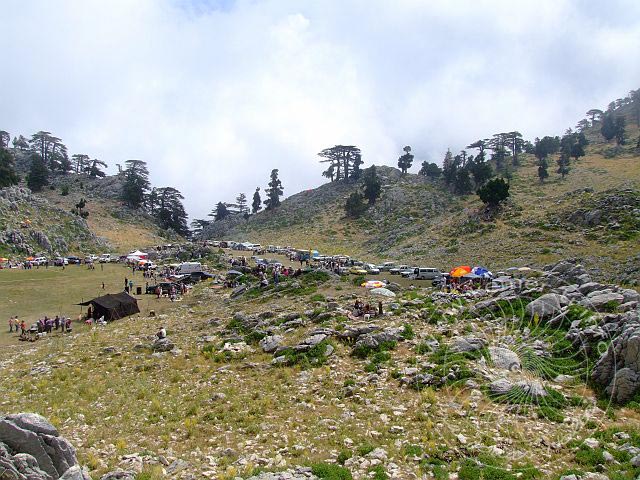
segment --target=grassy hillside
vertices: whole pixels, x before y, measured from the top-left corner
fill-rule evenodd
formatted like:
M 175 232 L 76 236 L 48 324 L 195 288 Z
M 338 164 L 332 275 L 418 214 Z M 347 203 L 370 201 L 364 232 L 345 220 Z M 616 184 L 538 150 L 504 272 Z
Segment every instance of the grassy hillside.
M 629 120 L 627 128 L 628 145 L 616 148 L 614 143 L 603 143 L 598 125 L 585 131 L 591 142 L 586 150 L 588 154 L 577 162 L 572 160 L 570 173 L 563 181 L 556 172 L 555 155 L 549 158 L 550 178 L 542 184 L 538 181 L 536 160 L 533 155 L 521 155 L 521 166 L 512 172 L 509 202 L 495 218 L 486 220 L 479 213 L 483 206 L 476 194 L 462 197 L 452 195 L 440 184 L 435 184 L 415 174 L 402 175 L 392 167 L 379 167 L 379 173 L 383 179 L 383 192 L 376 205 L 357 221 L 344 218 L 344 203 L 348 195 L 359 186 L 334 183 L 288 197 L 279 209 L 254 215 L 247 221 L 236 219 L 211 229 L 208 234 L 214 237 L 317 249 L 328 254 L 342 253 L 377 261 L 396 259 L 408 263 L 445 267 L 456 264 L 485 264 L 495 269 L 524 264 L 540 265 L 564 257 L 579 257 L 588 266 L 599 270 L 602 278 L 618 278 L 621 272 L 631 276 L 628 281 L 640 280 L 633 275 L 632 259 L 640 254 L 638 209 L 637 201 L 640 189 L 640 153 L 635 145 L 639 134 L 638 126 Z M 600 209 L 601 217 L 596 225 L 584 226 L 569 217 L 577 208 L 587 212 Z M 619 205 L 625 217 L 622 223 L 610 217 L 611 205 Z M 619 199 L 616 195 L 623 190 L 629 191 Z

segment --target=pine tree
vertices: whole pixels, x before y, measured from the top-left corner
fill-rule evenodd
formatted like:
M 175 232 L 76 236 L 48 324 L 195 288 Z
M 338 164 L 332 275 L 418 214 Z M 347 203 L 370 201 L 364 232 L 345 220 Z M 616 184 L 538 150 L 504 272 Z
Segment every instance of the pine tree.
M 363 195 L 358 192 L 353 192 L 347 199 L 345 206 L 345 211 L 347 216 L 351 218 L 357 218 L 361 216 L 365 211 L 367 207 L 363 200 Z
M 624 116 L 618 116 L 615 121 L 615 135 L 616 141 L 618 145 L 625 145 L 625 128 L 626 124 Z
M 558 167 L 557 173 L 561 174 L 562 179 L 564 179 L 567 174 L 568 174 L 570 170 L 569 166 L 570 160 L 569 154 L 562 152 L 564 153 L 561 153 L 557 161 Z
M 261 208 L 262 202 L 260 194 L 260 187 L 257 187 L 253 195 L 252 208 L 252 213 L 254 214 L 258 212 Z
M 249 209 L 247 205 L 247 198 L 245 194 L 244 193 L 240 193 L 236 199 L 236 204 L 237 210 L 239 214 L 244 216 L 248 216 L 249 212 Z
M 374 205 L 381 192 L 381 184 L 379 179 L 377 175 L 376 166 L 372 166 L 364 170 L 363 178 L 364 186 L 364 196 L 368 201 L 370 205 Z
M 483 187 L 479 188 L 476 192 L 482 202 L 494 208 L 509 197 L 509 184 L 502 178 L 495 178 L 486 183 Z
M 616 135 L 616 127 L 614 119 L 612 113 L 608 112 L 603 115 L 602 119 L 602 123 L 600 131 L 604 138 L 608 141 L 612 140 Z
M 465 195 L 472 192 L 472 186 L 470 177 L 469 172 L 467 168 L 461 168 L 457 170 L 455 181 L 455 192 L 461 195 Z
M 272 169 L 270 176 L 270 181 L 266 190 L 267 197 L 264 202 L 267 210 L 271 210 L 280 206 L 280 196 L 282 196 L 283 192 L 282 184 L 278 177 L 279 169 Z
M 161 229 L 172 230 L 180 235 L 189 236 L 189 230 L 187 224 L 187 215 L 182 202 L 184 198 L 180 191 L 172 187 L 161 187 L 156 189 L 157 193 L 158 202 L 156 210 L 156 220 Z
M 406 145 L 403 149 L 405 153 L 399 157 L 398 162 L 398 166 L 401 171 L 403 175 L 407 173 L 408 169 L 411 168 L 414 157 L 411 153 L 411 147 Z
M 442 170 L 437 164 L 424 161 L 421 166 L 419 174 L 427 177 L 427 178 L 434 179 L 439 178 L 442 174 Z
M 0 188 L 2 188 L 17 184 L 19 180 L 15 170 L 14 161 L 13 155 L 8 150 L 4 148 L 0 148 Z
M 42 157 L 39 154 L 35 153 L 31 155 L 31 164 L 27 180 L 27 185 L 32 191 L 37 192 L 41 190 L 44 186 L 48 184 L 48 169 Z
M 228 217 L 231 213 L 228 208 L 226 204 L 222 202 L 218 202 L 215 209 L 209 216 L 213 216 L 215 221 L 219 221 L 224 219 Z
M 137 209 L 142 206 L 145 200 L 145 196 L 150 187 L 150 183 L 148 178 L 149 174 L 146 162 L 139 160 L 126 160 L 126 168 L 124 171 L 125 181 L 122 188 L 122 198 L 130 208 Z
M 545 179 L 549 177 L 548 170 L 548 165 L 547 161 L 545 157 L 538 160 L 538 169 L 537 171 L 540 182 L 543 183 Z

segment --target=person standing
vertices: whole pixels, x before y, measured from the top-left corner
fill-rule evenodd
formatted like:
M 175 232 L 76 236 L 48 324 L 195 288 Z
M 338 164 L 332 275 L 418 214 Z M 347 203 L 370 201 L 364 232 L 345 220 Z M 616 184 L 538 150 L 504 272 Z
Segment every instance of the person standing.
M 10 317 L 9 322 L 9 333 L 11 333 L 13 332 L 14 318 L 15 317 Z M 17 330 L 17 325 L 16 327 L 16 332 Z
M 133 294 L 133 281 L 131 280 L 129 280 L 129 288 L 128 292 L 131 294 Z
M 20 324 L 21 332 L 22 335 L 25 335 L 26 333 L 26 323 L 24 319 L 23 319 Z M 17 327 L 16 330 L 17 332 Z M 17 317 L 16 318 L 17 320 Z

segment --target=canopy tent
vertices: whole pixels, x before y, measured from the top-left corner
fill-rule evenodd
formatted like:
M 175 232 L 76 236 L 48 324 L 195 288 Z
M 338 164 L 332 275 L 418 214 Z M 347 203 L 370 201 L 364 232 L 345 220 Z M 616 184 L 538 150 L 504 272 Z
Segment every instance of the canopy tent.
M 77 304 L 87 306 L 91 305 L 93 307 L 92 318 L 97 319 L 104 316 L 105 321 L 109 321 L 119 319 L 140 312 L 136 299 L 124 292 L 114 294 L 109 294 L 84 302 Z
M 456 267 L 450 271 L 450 276 L 455 278 L 464 276 L 465 275 L 469 273 L 471 273 L 472 270 L 470 266 L 459 266 L 457 267 Z
M 133 252 L 132 252 L 127 255 L 127 259 L 136 259 L 140 260 L 149 258 L 147 253 L 137 250 Z
M 472 269 L 471 273 L 483 278 L 492 278 L 493 276 L 492 272 L 490 272 L 487 268 L 479 266 L 477 266 Z

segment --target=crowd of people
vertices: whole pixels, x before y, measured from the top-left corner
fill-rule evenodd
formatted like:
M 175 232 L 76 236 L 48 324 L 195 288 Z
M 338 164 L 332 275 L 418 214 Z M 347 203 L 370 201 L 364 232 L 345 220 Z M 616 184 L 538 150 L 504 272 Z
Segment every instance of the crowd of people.
M 53 317 L 44 316 L 28 327 L 26 321 L 15 316 L 10 317 L 9 322 L 9 333 L 19 334 L 21 340 L 33 341 L 44 335 L 53 333 L 54 331 L 64 333 L 70 333 L 72 330 L 71 318 L 57 315 Z

